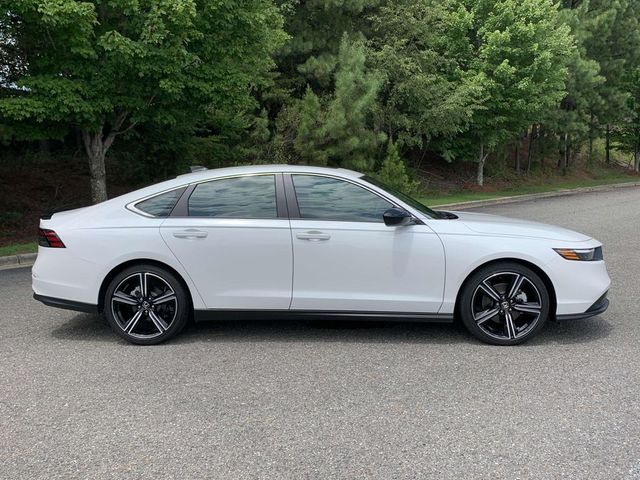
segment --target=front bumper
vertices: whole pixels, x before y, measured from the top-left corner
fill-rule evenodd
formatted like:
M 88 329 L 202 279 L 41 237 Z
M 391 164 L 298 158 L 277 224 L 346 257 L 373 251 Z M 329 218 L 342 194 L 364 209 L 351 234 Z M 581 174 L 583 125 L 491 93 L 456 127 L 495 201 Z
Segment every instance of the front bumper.
M 588 309 L 582 313 L 572 314 L 568 314 L 556 315 L 556 319 L 560 321 L 569 320 L 576 320 L 583 319 L 598 315 L 604 312 L 608 309 L 609 303 L 607 296 L 608 292 L 606 292 Z

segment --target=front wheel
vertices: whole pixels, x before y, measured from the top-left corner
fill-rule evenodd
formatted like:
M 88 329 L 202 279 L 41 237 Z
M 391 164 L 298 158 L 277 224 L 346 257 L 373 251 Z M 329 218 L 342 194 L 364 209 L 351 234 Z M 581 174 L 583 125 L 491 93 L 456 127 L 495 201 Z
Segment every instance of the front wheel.
M 520 264 L 511 262 L 499 262 L 481 269 L 472 275 L 465 284 L 460 299 L 459 310 L 463 325 L 477 338 L 487 343 L 498 345 L 513 345 L 525 342 L 537 333 L 548 319 L 550 306 L 549 293 L 543 281 L 534 271 Z
M 152 265 L 141 264 L 126 269 L 115 276 L 108 286 L 105 297 L 104 309 L 106 318 L 114 331 L 129 342 L 144 345 L 158 344 L 178 334 L 187 323 L 190 305 L 185 289 L 175 276 L 165 269 Z

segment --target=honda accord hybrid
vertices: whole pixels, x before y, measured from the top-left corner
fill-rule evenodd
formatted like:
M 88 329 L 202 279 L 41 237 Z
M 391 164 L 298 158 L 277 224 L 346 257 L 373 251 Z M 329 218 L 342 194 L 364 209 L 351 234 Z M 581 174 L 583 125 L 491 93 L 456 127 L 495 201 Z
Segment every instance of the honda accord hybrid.
M 477 213 L 435 211 L 365 175 L 350 170 L 299 166 L 259 166 L 196 171 L 89 207 L 46 215 L 40 220 L 38 257 L 31 274 L 34 297 L 46 305 L 105 315 L 114 332 L 134 344 L 156 344 L 176 336 L 189 321 L 245 316 L 404 319 L 440 322 L 460 320 L 472 335 L 489 344 L 514 345 L 532 338 L 548 320 L 574 320 L 599 314 L 607 310 L 609 282 L 600 242 L 586 235 L 550 225 Z

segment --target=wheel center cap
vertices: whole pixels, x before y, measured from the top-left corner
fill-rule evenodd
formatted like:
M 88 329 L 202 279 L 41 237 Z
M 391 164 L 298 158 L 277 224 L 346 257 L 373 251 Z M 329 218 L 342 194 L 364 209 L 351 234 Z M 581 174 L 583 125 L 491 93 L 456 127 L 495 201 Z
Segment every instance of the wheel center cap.
M 505 310 L 509 309 L 510 305 L 508 301 L 505 301 L 501 302 L 501 307 L 504 311 Z
M 146 310 L 148 310 L 150 306 L 150 303 L 146 300 L 142 302 L 142 307 Z

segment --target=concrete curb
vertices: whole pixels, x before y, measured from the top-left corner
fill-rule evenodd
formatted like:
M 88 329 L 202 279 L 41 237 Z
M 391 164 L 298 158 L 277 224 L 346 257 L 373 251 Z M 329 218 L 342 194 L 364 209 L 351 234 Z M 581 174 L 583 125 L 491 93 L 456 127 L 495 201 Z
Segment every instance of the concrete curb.
M 21 254 L 4 256 L 0 256 L 0 269 L 14 268 L 19 267 L 24 267 L 34 265 L 37 255 L 36 253 L 27 253 L 25 254 Z
M 640 187 L 640 182 L 627 182 L 623 183 L 587 187 L 583 187 L 572 189 L 564 189 L 548 192 L 532 194 L 517 195 L 484 200 L 477 200 L 464 202 L 436 205 L 433 208 L 437 209 L 468 208 L 515 203 L 544 198 L 551 198 L 591 192 L 609 191 L 620 188 Z

